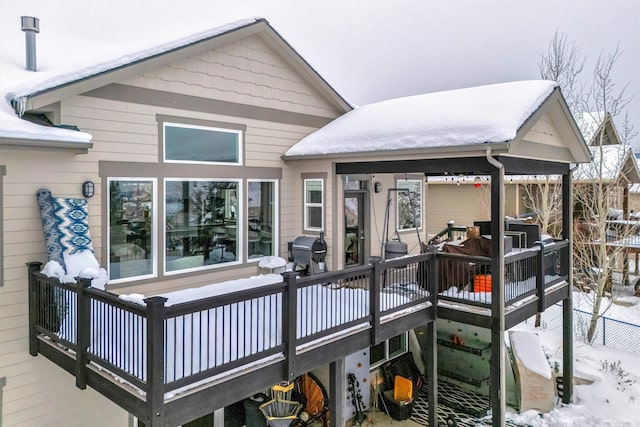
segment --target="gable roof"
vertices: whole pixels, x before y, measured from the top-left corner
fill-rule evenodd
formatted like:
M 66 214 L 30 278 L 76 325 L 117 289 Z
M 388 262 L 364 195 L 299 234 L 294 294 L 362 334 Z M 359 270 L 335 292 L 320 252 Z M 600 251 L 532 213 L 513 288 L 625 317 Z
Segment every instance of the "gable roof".
M 588 145 L 592 146 L 599 145 L 605 145 L 620 144 L 621 140 L 617 131 L 616 127 L 610 114 L 600 111 L 598 112 L 585 112 L 578 116 L 576 121 L 583 136 Z M 600 141 L 600 135 L 602 135 L 602 139 Z
M 63 99 L 89 91 L 166 64 L 209 50 L 237 39 L 254 35 L 258 35 L 313 87 L 340 112 L 350 111 L 353 107 L 324 80 L 271 26 L 264 18 L 253 18 L 235 22 L 163 43 L 127 51 L 120 50 L 118 54 L 95 62 L 87 59 L 84 64 L 78 63 L 73 67 L 65 66 L 64 61 L 58 61 L 63 65 L 60 68 L 36 73 L 24 70 L 20 74 L 19 83 L 11 82 L 0 88 L 8 103 L 0 102 L 0 143 L 26 144 L 50 141 L 78 143 L 86 145 L 91 141 L 91 135 L 64 129 L 47 128 L 19 119 L 16 114 L 50 105 Z
M 321 129 L 311 134 L 287 151 L 284 158 L 327 157 L 359 154 L 364 155 L 398 152 L 440 153 L 440 156 L 458 154 L 462 151 L 485 150 L 490 147 L 497 153 L 567 162 L 584 162 L 590 160 L 590 154 L 554 81 L 538 81 L 513 82 L 446 91 L 389 100 L 360 107 L 338 118 Z M 547 144 L 531 131 L 543 114 L 552 114 L 558 121 L 552 129 L 558 136 L 552 144 Z M 549 152 L 547 156 L 542 153 L 536 154 L 537 149 L 546 145 Z M 536 144 L 535 150 L 528 147 Z
M 593 156 L 592 162 L 588 163 L 580 164 L 573 175 L 575 181 L 598 181 L 606 183 L 615 183 L 619 182 L 623 184 L 632 183 L 640 183 L 640 170 L 634 155 L 630 147 L 624 144 L 610 144 L 612 145 L 592 146 L 591 149 Z

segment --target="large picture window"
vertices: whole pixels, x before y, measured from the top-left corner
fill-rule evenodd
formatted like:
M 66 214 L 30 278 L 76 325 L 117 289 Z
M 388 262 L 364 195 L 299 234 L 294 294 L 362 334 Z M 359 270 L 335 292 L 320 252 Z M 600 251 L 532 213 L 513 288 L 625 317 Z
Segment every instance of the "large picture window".
M 266 256 L 275 255 L 276 217 L 277 219 L 276 204 L 276 181 L 248 181 L 247 204 L 248 222 L 247 226 L 248 256 L 249 259 Z
M 242 149 L 242 132 L 238 130 L 170 123 L 164 123 L 164 162 L 200 163 L 216 163 L 240 165 Z
M 321 179 L 304 179 L 304 230 L 319 231 L 324 230 L 323 216 L 324 218 L 324 181 Z
M 155 193 L 156 183 L 154 179 L 114 178 L 108 180 L 109 192 L 108 208 L 109 212 L 109 272 L 110 280 L 114 281 L 131 278 L 151 277 L 156 275 L 155 266 L 155 253 L 156 219 Z
M 165 272 L 174 272 L 195 269 L 218 264 L 232 263 L 240 260 L 241 240 L 238 232 L 239 220 L 240 181 L 234 180 L 219 181 L 215 180 L 176 180 L 165 181 Z
M 423 181 L 418 179 L 403 179 L 397 181 L 397 188 L 409 190 L 403 191 L 397 193 L 397 207 L 396 211 L 397 229 L 400 230 L 422 229 L 422 198 Z

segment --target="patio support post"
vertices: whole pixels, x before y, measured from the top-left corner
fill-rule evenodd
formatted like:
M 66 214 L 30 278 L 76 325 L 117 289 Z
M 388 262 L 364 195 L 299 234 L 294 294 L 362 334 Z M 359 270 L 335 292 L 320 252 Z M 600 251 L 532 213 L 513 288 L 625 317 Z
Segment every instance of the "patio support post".
M 506 398 L 505 393 L 506 389 L 505 380 L 505 343 L 504 339 L 505 325 L 504 281 L 505 276 L 504 271 L 504 169 L 501 163 L 497 162 L 488 151 L 487 159 L 495 168 L 491 174 L 491 256 L 492 260 L 491 269 L 492 280 L 491 299 L 491 348 L 490 371 L 490 396 L 492 412 L 492 425 L 497 426 L 505 425 Z
M 38 344 L 36 327 L 39 320 L 39 309 L 40 303 L 35 279 L 33 273 L 42 269 L 42 263 L 38 262 L 27 262 L 28 272 L 28 281 L 29 293 L 28 297 L 29 307 L 28 317 L 29 329 L 29 354 L 32 356 L 37 356 L 38 352 Z
M 148 418 L 145 422 L 146 427 L 155 427 L 164 426 L 165 413 L 164 412 L 164 368 L 165 364 L 164 355 L 164 334 L 165 330 L 164 325 L 164 305 L 168 298 L 158 296 L 155 296 L 143 299 L 147 306 L 147 337 L 146 341 L 147 359 L 147 391 L 146 399 L 148 414 Z
M 344 426 L 347 420 L 343 404 L 347 399 L 346 369 L 344 358 L 340 358 L 333 361 L 329 364 L 329 385 L 330 425 L 333 426 Z
M 371 339 L 372 345 L 378 345 L 381 341 L 379 337 L 379 330 L 381 315 L 380 307 L 381 279 L 380 281 L 382 269 L 381 262 L 382 258 L 378 256 L 370 256 L 369 261 L 372 266 L 372 272 L 369 281 L 369 291 L 370 302 L 369 302 L 371 313 Z
M 82 278 L 78 278 L 76 282 L 77 306 L 76 324 L 77 338 L 77 343 L 75 367 L 76 386 L 80 389 L 86 389 L 87 381 L 87 366 L 88 362 L 87 353 L 90 341 L 91 319 L 91 303 L 86 294 L 86 290 L 91 286 L 91 279 Z
M 629 277 L 629 260 L 630 250 L 626 246 L 623 252 L 623 286 L 629 286 L 630 282 Z M 629 210 L 629 185 L 623 185 L 623 218 L 626 222 L 630 219 Z M 631 233 L 631 228 L 627 222 L 623 227 L 623 236 L 628 237 Z
M 432 306 L 432 321 L 427 324 L 426 329 L 426 340 L 428 344 L 426 358 L 425 372 L 429 385 L 428 398 L 429 416 L 428 420 L 430 426 L 437 426 L 438 422 L 437 418 L 438 412 L 438 389 L 437 366 L 437 327 L 436 323 L 437 315 L 437 297 L 439 285 L 438 280 L 439 275 L 438 270 L 437 247 L 432 245 L 428 250 L 431 256 L 429 261 L 431 265 L 429 281 L 429 289 Z
M 283 320 L 283 337 L 285 340 L 285 355 L 286 359 L 285 364 L 285 375 L 288 380 L 293 380 L 296 375 L 295 368 L 296 348 L 297 320 L 296 316 L 297 310 L 297 274 L 293 272 L 282 273 L 284 280 L 287 284 L 287 289 L 284 294 L 282 322 Z
M 563 403 L 567 404 L 571 403 L 573 392 L 573 308 L 572 296 L 573 276 L 573 242 L 572 237 L 573 233 L 572 214 L 573 216 L 572 195 L 572 183 L 571 172 L 563 175 L 562 182 L 562 238 L 569 241 L 568 256 L 568 285 L 569 289 L 568 296 L 563 302 Z
M 546 304 L 545 299 L 545 287 L 544 289 L 545 281 L 545 262 L 544 245 L 541 241 L 536 243 L 539 249 L 539 253 L 537 258 L 536 269 L 536 291 L 538 299 L 538 313 L 544 312 Z

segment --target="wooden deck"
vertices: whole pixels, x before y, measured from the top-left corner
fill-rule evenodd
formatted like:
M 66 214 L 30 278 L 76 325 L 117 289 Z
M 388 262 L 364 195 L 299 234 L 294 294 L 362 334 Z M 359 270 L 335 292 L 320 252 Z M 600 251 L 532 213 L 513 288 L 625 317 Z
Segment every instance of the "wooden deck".
M 492 320 L 492 304 L 500 297 L 507 308 L 505 322 L 511 326 L 568 296 L 568 241 L 559 241 L 505 257 L 505 283 L 503 288 L 494 287 L 490 293 L 474 292 L 468 276 L 461 277 L 458 285 L 462 292 L 439 291 L 439 272 L 445 264 L 456 263 L 471 272 L 491 262 L 491 258 L 458 256 L 434 252 L 382 261 L 373 259 L 369 265 L 305 277 L 285 274 L 281 282 L 246 290 L 174 305 L 166 305 L 166 298 L 152 297 L 139 304 L 89 286 L 88 281 L 80 280 L 75 284 L 62 284 L 39 273 L 41 263 L 30 263 L 30 353 L 34 356 L 41 354 L 74 375 L 79 388 L 90 386 L 148 425 L 175 426 L 200 417 L 272 386 L 381 342 L 408 330 L 433 324 L 437 312 L 440 317 L 490 327 Z M 428 368 L 431 384 L 437 385 L 435 369 Z M 432 337 L 432 344 L 425 357 L 433 358 L 436 340 Z

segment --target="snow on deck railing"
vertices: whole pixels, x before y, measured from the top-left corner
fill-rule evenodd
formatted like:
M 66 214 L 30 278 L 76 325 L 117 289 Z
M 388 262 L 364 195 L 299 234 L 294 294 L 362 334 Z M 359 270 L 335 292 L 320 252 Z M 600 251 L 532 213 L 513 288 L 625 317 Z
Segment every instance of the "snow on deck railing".
M 504 300 L 506 305 L 513 305 L 530 296 L 537 295 L 540 300 L 540 304 L 544 304 L 544 298 L 545 290 L 564 280 L 568 280 L 569 256 L 569 243 L 566 239 L 543 245 L 541 242 L 534 248 L 505 256 Z M 439 299 L 487 308 L 491 307 L 491 292 L 492 288 L 491 271 L 492 258 L 487 257 L 437 253 L 440 289 Z
M 71 350 L 75 355 L 75 373 L 78 386 L 84 389 L 87 379 L 87 367 L 90 363 L 110 373 L 119 381 L 132 385 L 148 396 L 175 393 L 214 376 L 280 355 L 286 359 L 295 359 L 296 348 L 354 333 L 356 325 L 372 330 L 372 338 L 387 316 L 409 315 L 402 310 L 432 302 L 436 292 L 429 292 L 428 285 L 434 282 L 432 274 L 435 254 L 430 253 L 384 261 L 372 259 L 372 264 L 305 277 L 285 273 L 281 282 L 167 306 L 165 297 L 151 297 L 138 302 L 128 300 L 111 293 L 90 287 L 89 281 L 79 279 L 76 284 L 64 284 L 39 272 L 40 263 L 30 263 L 30 353 L 36 356 L 41 348 L 39 341 L 43 335 L 49 342 L 60 344 L 59 351 Z

